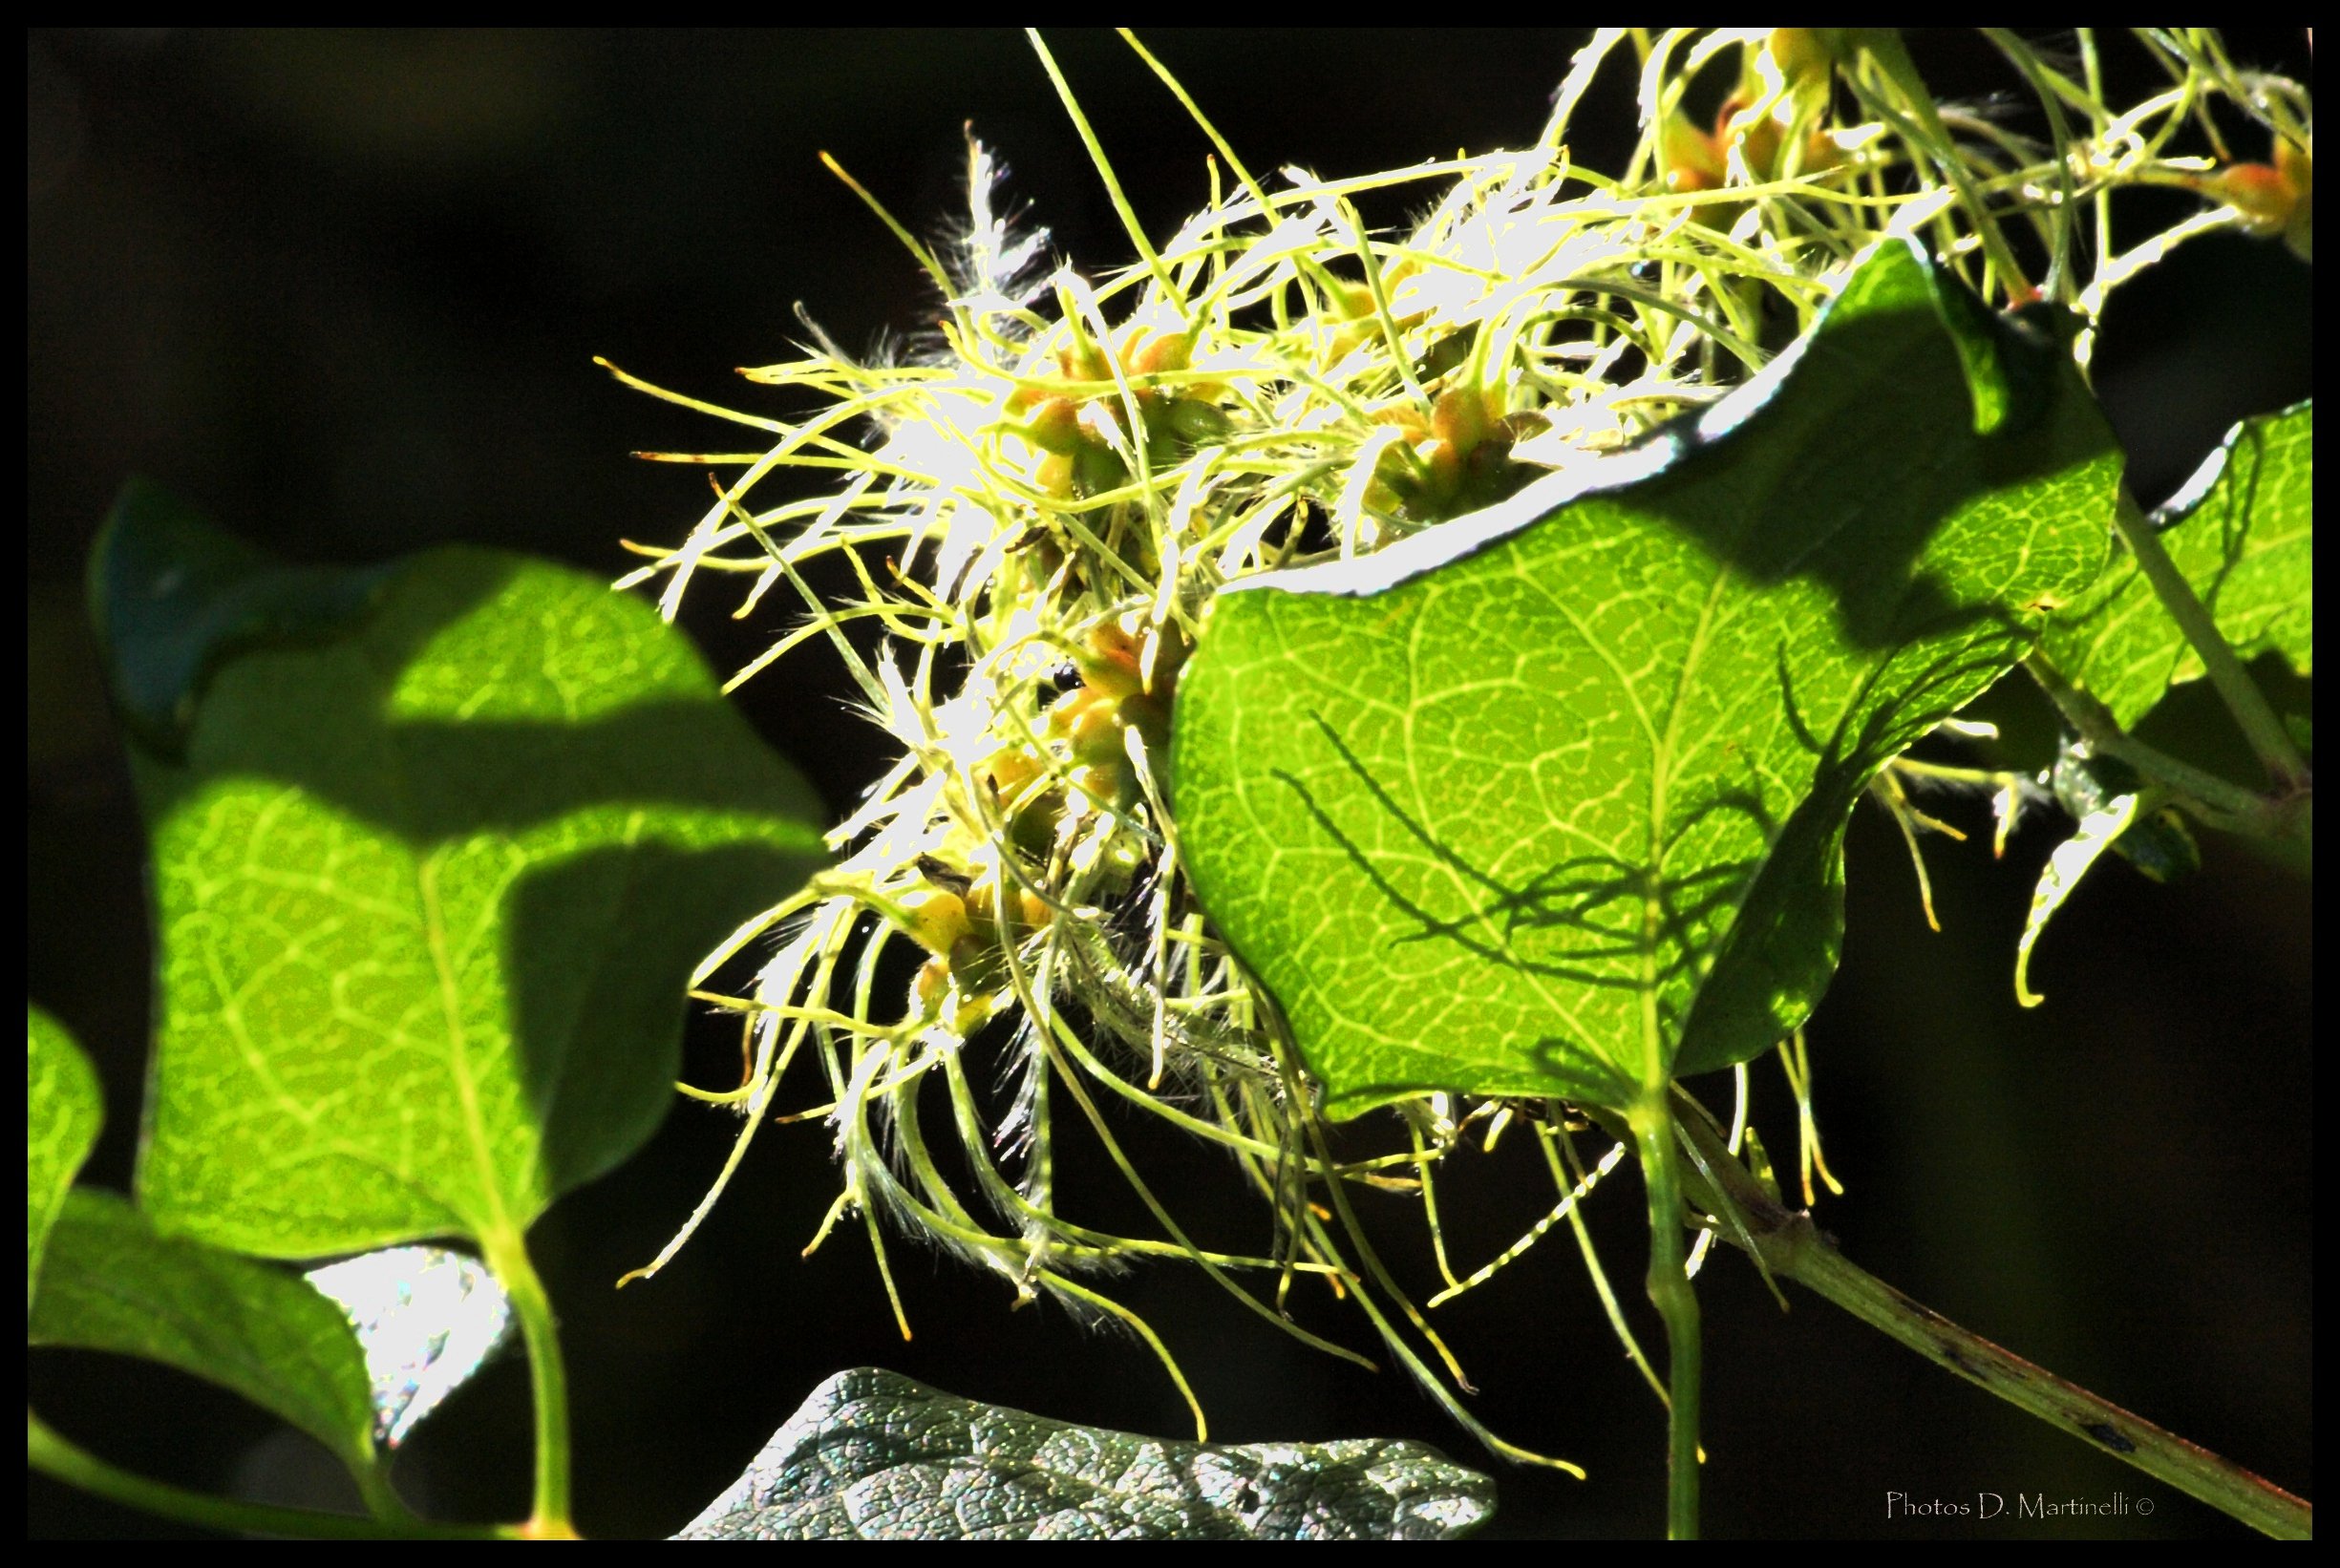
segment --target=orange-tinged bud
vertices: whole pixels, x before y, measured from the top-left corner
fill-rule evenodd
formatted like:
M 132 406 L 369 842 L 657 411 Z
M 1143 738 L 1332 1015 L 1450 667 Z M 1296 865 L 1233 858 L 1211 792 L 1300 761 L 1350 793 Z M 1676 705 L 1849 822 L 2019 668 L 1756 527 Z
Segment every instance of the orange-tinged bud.
M 1751 177 L 1761 182 L 1777 178 L 1784 130 L 1777 117 L 1767 116 L 1754 120 L 1745 126 L 1738 138 L 1738 150 Z
M 984 763 L 983 770 L 996 795 L 1004 801 L 1012 801 L 1027 783 L 1040 772 L 1040 762 L 1028 748 L 1019 747 L 995 753 Z
M 1726 169 L 1724 157 L 1712 137 L 1694 125 L 1678 109 L 1668 116 L 1661 128 L 1659 150 L 1668 190 L 1679 193 L 1717 189 L 1724 183 Z
M 1487 439 L 1494 423 L 1488 398 L 1478 388 L 1466 386 L 1453 388 L 1437 396 L 1433 405 L 1431 428 L 1436 436 L 1459 454 L 1467 454 Z
M 1050 453 L 1071 455 L 1081 443 L 1085 435 L 1079 424 L 1080 408 L 1071 399 L 1053 395 L 1038 403 L 1021 426 L 1021 433 L 1036 446 Z
M 2283 233 L 2299 200 L 2297 191 L 2271 163 L 2244 163 L 2227 166 L 2205 181 L 2206 192 L 2237 212 L 2246 229 L 2255 234 L 2269 236 Z
M 1125 698 L 1142 689 L 1140 667 L 1142 639 L 1122 625 L 1110 623 L 1091 630 L 1076 660 L 1086 685 L 1114 699 Z
M 938 1012 L 950 988 L 949 969 L 945 959 L 938 957 L 925 962 L 914 978 L 912 993 L 921 1014 L 931 1015 Z
M 1121 746 L 1117 700 L 1109 694 L 1085 685 L 1066 693 L 1049 710 L 1049 727 L 1067 742 L 1075 759 L 1090 763 L 1109 762 L 1120 757 Z
M 1128 803 L 1132 782 L 1125 768 L 1097 764 L 1075 766 L 1069 773 L 1069 779 L 1074 790 L 1100 804 L 1117 809 Z
M 1060 371 L 1067 379 L 1087 382 L 1109 381 L 1113 378 L 1111 366 L 1103 350 L 1084 337 L 1076 337 L 1071 345 L 1057 350 L 1055 356 Z
M 1099 702 L 1098 694 L 1084 683 L 1065 691 L 1049 705 L 1048 719 L 1050 728 L 1059 734 L 1066 733 Z
M 1140 342 L 1126 362 L 1130 373 L 1142 374 L 1179 371 L 1186 368 L 1190 360 L 1193 341 L 1190 333 L 1163 332 L 1154 334 Z

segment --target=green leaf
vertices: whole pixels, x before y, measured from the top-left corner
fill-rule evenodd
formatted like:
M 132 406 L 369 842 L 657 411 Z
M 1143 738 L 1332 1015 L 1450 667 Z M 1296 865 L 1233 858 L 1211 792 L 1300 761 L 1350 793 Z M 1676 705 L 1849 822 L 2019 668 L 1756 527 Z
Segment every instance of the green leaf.
M 134 688 L 138 649 L 169 646 L 187 692 L 146 691 L 158 710 L 184 717 L 179 749 L 134 751 L 140 802 L 150 826 L 160 961 L 157 1056 L 137 1191 L 157 1228 L 269 1256 L 310 1257 L 447 1234 L 511 1240 L 558 1195 L 612 1167 L 647 1138 L 670 1102 L 678 1062 L 682 986 L 713 943 L 798 885 L 819 854 L 810 792 L 747 731 L 686 640 L 643 605 L 573 570 L 493 551 L 447 548 L 340 579 L 283 570 L 212 542 L 181 515 L 147 538 L 154 506 L 117 510 L 98 557 L 96 589 L 120 688 Z M 264 637 L 216 606 L 287 600 L 345 610 L 302 615 L 296 632 Z M 177 595 L 175 550 L 207 565 L 208 597 Z
M 138 1210 L 117 1195 L 81 1188 L 69 1195 L 54 1232 L 29 1326 L 31 1343 L 108 1351 L 163 1363 L 226 1388 L 314 1437 L 356 1473 L 374 1465 L 374 1415 L 366 1369 L 350 1324 L 339 1308 L 293 1274 L 195 1241 L 160 1236 Z
M 1373 1439 L 1228 1446 L 1162 1440 L 1067 1424 L 941 1393 L 883 1369 L 861 1368 L 836 1374 L 814 1392 L 737 1480 L 678 1539 L 1447 1539 L 1475 1528 L 1494 1511 L 1494 1483 L 1413 1442 Z
M 92 1065 L 64 1027 L 41 1008 L 28 1006 L 28 1308 L 33 1300 L 49 1238 L 71 1185 L 95 1144 L 103 1120 L 102 1091 Z
M 2150 519 L 2172 560 L 2209 609 L 2221 632 L 2244 659 L 2270 650 L 2282 653 L 2303 674 L 2312 668 L 2312 403 L 2242 421 L 2175 498 Z M 2131 556 L 2123 549 L 2099 582 L 2049 627 L 2042 646 L 2067 677 L 2097 696 L 2124 729 L 2134 727 L 2175 684 L 2201 678 L 2206 671 Z
M 1674 1074 L 1714 1070 L 1764 1052 L 1810 1011 L 1833 970 L 1841 931 L 1841 837 L 1850 807 L 1881 765 L 1985 689 L 2030 647 L 2044 605 L 2075 596 L 2101 569 L 2121 464 L 2110 433 L 2053 333 L 1992 314 L 1909 247 L 1892 243 L 1867 254 L 1810 334 L 1758 377 L 1683 427 L 1364 560 L 1253 578 L 1223 593 L 1179 694 L 1174 774 L 1183 853 L 1206 910 L 1278 1001 L 1336 1116 L 1421 1090 L 1567 1097 L 1622 1110 Z
M 245 649 L 328 637 L 362 608 L 381 584 L 381 573 L 288 566 L 216 527 L 174 495 L 144 479 L 133 478 L 117 498 L 93 556 L 90 576 L 92 615 L 109 649 L 112 685 L 118 709 L 140 742 L 162 756 L 181 757 L 199 702 L 216 667 Z

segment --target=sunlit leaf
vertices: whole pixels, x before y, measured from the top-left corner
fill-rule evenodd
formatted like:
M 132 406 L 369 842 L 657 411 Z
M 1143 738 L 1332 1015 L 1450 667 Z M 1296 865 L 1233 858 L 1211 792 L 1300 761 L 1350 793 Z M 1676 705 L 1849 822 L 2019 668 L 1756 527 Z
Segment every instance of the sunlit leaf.
M 287 571 L 247 552 L 207 542 L 208 526 L 146 494 L 111 519 L 92 576 L 119 693 L 169 718 L 174 743 L 136 749 L 138 795 L 150 827 L 160 962 L 157 1055 L 138 1196 L 156 1227 L 273 1257 L 317 1257 L 437 1235 L 514 1238 L 554 1197 L 617 1164 L 649 1134 L 671 1099 L 687 974 L 714 941 L 799 884 L 819 853 L 810 792 L 745 729 L 687 641 L 643 605 L 571 569 L 500 553 L 453 547 L 355 575 Z M 135 676 L 139 649 L 174 649 L 162 665 L 192 685 L 177 694 Z M 220 601 L 270 606 L 259 616 L 221 613 Z M 183 569 L 208 584 L 202 598 L 179 592 Z
M 28 1006 L 28 1307 L 32 1302 L 49 1236 L 74 1179 L 94 1146 L 102 1122 L 101 1091 L 94 1068 L 62 1025 L 39 1007 Z
M 2242 421 L 2180 493 L 2150 520 L 2166 551 L 2210 611 L 2223 635 L 2245 659 L 2269 650 L 2280 653 L 2304 674 L 2312 668 L 2312 404 Z M 2203 667 L 2132 558 L 2122 549 L 2102 581 L 2051 625 L 2043 644 L 2065 674 L 2096 695 L 2124 728 L 2136 725 L 2174 684 L 2202 677 Z
M 2055 333 L 1990 313 L 1909 247 L 1888 244 L 1858 265 L 1814 330 L 1754 382 L 1652 443 L 1538 483 L 1509 501 L 1356 562 L 1251 579 L 1223 593 L 1178 699 L 1175 775 L 1182 845 L 1204 907 L 1281 1004 L 1335 1115 L 1420 1090 L 1564 1096 L 1622 1108 L 1666 1077 L 1751 1060 L 1803 1019 L 1832 974 L 1841 929 L 1841 837 L 1851 805 L 1882 764 L 1986 688 L 2028 650 L 2043 615 L 2092 582 L 2103 562 L 2121 463 L 2108 430 Z

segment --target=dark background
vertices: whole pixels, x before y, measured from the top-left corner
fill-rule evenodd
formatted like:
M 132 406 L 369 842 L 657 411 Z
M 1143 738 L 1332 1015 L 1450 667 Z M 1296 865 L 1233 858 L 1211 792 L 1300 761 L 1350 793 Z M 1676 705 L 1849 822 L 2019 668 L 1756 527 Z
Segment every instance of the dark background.
M 904 219 L 933 233 L 960 204 L 964 121 L 1001 152 L 1062 253 L 1101 270 L 1128 245 L 1033 56 L 1013 33 L 118 32 L 33 32 L 29 48 L 28 989 L 97 1056 L 111 1109 L 92 1177 L 127 1183 L 149 1006 L 139 832 L 79 603 L 78 576 L 96 523 L 126 475 L 142 471 L 296 559 L 356 562 L 460 539 L 535 550 L 615 576 L 621 537 L 673 542 L 705 504 L 700 474 L 629 461 L 629 450 L 737 445 L 724 428 L 615 387 L 591 355 L 706 397 L 759 405 L 731 368 L 788 358 L 798 300 L 849 347 L 919 328 L 934 304 L 909 258 L 814 158 L 828 149 Z M 1852 829 L 1846 964 L 1811 1030 L 1830 1155 L 1852 1190 L 1819 1211 L 1853 1259 L 1950 1316 L 2294 1490 L 2310 1479 L 2309 883 L 2233 841 L 2211 840 L 2198 879 L 2162 888 L 2116 864 L 2091 879 L 2042 949 L 2037 1012 L 2011 1003 L 2011 946 L 2053 832 L 2034 825 L 1995 868 L 1983 850 L 1939 844 L 1931 860 L 1946 936 L 1927 933 L 1892 828 L 1866 807 Z M 893 1251 L 917 1339 L 896 1337 L 863 1240 L 847 1228 L 810 1261 L 797 1257 L 835 1189 L 819 1129 L 771 1130 L 713 1220 L 667 1274 L 618 1295 L 609 1282 L 654 1253 L 715 1171 L 734 1124 L 685 1105 L 639 1158 L 559 1205 L 533 1234 L 564 1324 L 575 1402 L 579 1521 L 589 1534 L 661 1535 L 695 1515 L 825 1373 L 875 1362 L 956 1391 L 1095 1424 L 1182 1436 L 1187 1417 L 1148 1353 L 907 1244 Z M 1707 1523 L 1716 1536 L 2228 1536 L 2237 1526 L 1942 1374 L 1807 1294 L 1783 1317 L 1741 1258 L 1721 1255 L 1700 1282 L 1708 1329 Z M 1346 174 L 1532 139 L 1578 37 L 1564 32 L 1210 32 L 1150 39 L 1251 163 Z M 1649 1535 L 1662 1525 L 1663 1415 L 1605 1328 L 1573 1247 L 1559 1236 L 1440 1321 L 1482 1389 L 1476 1408 L 1508 1438 L 1585 1463 L 1589 1482 L 1503 1468 L 1497 1535 Z M 2098 376 L 2149 506 L 2189 471 L 2230 421 L 2310 392 L 2309 270 L 2277 246 L 2219 236 L 2130 290 L 2109 323 Z M 1393 1370 L 1372 1376 L 1289 1343 L 1186 1270 L 1159 1267 L 1121 1287 L 1179 1351 L 1223 1440 L 1412 1434 L 1474 1463 L 1478 1451 Z M 132 1467 L 201 1487 L 303 1468 L 302 1446 L 229 1397 L 156 1368 L 47 1351 L 32 1359 L 33 1403 L 66 1433 Z M 1095 32 L 1053 40 L 1124 180 L 1158 235 L 1204 195 L 1203 139 L 1117 41 Z M 409 1446 L 399 1473 L 411 1495 L 447 1517 L 518 1517 L 527 1506 L 526 1378 L 517 1358 L 496 1367 Z M 821 650 L 742 694 L 753 718 L 841 812 L 884 759 Z M 1548 1202 L 1524 1141 L 1452 1178 L 1449 1240 L 1471 1267 Z M 2157 1512 L 2074 1525 L 1884 1520 L 1885 1493 L 1966 1502 L 1978 1492 L 2155 1500 Z M 1159 1185 L 1234 1246 L 1265 1248 L 1266 1224 L 1216 1160 L 1132 1128 Z M 1643 1199 L 1628 1178 L 1594 1206 L 1606 1261 L 1652 1346 L 1663 1343 L 1639 1297 Z M 181 1533 L 32 1478 L 33 1536 Z M 2003 89 L 2009 78 L 1970 39 L 1922 37 L 1918 57 L 1946 95 Z M 1613 166 L 1626 147 L 1630 84 L 1616 73 L 1579 115 L 1581 159 Z M 711 594 L 689 622 L 717 666 L 735 667 L 773 635 L 783 609 L 738 626 Z M 1143 1225 L 1103 1165 L 1068 1147 L 1068 1192 L 1093 1194 L 1095 1218 Z M 2240 58 L 2308 71 L 2298 34 L 2228 35 Z M 2168 736 L 2212 759 L 2233 746 L 2205 703 Z M 1390 1198 L 1387 1250 L 1419 1281 L 1423 1249 Z M 1793 1116 L 1766 1068 L 1762 1123 L 1788 1158 Z M 692 1033 L 693 1066 L 712 1082 L 732 1049 L 723 1029 Z M 2035 748 L 2037 705 L 2010 690 L 1995 706 Z M 1371 1350 L 1361 1320 L 1310 1304 L 1314 1324 Z

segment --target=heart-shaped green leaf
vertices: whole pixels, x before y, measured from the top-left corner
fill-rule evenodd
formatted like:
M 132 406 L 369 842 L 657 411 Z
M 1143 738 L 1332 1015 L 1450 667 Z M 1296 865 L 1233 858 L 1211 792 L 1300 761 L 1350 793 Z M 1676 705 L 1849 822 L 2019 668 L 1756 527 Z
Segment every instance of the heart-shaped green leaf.
M 1364 1438 L 1313 1444 L 1211 1445 L 1163 1440 L 1076 1426 L 946 1395 L 885 1370 L 860 1367 L 832 1377 L 812 1394 L 747 1470 L 680 1537 L 705 1539 L 1196 1539 L 1227 1540 L 1448 1538 L 1472 1530 L 1494 1511 L 1494 1483 L 1413 1442 Z
M 94 1146 L 102 1122 L 101 1090 L 94 1069 L 63 1026 L 39 1007 L 28 1006 L 28 1308 L 34 1298 L 48 1240 L 72 1183 Z
M 1841 929 L 1841 835 L 1850 807 L 1878 768 L 2021 658 L 2047 608 L 2085 589 L 2103 562 L 2121 461 L 2061 342 L 2043 326 L 1993 316 L 1911 247 L 1890 243 L 1863 259 L 1812 331 L 1761 375 L 1682 428 L 1363 560 L 1251 579 L 1223 593 L 1178 696 L 1175 795 L 1185 859 L 1210 916 L 1278 1000 L 1336 1115 L 1421 1090 L 1563 1096 L 1623 1110 L 1667 1079 L 1753 1058 L 1805 1017 L 1832 974 Z
M 2203 601 L 2223 636 L 2245 658 L 2272 649 L 2304 674 L 2312 668 L 2312 403 L 2304 403 L 2284 412 L 2244 420 L 2171 501 L 2150 519 L 2172 561 Z M 2051 625 L 2043 645 L 2064 673 L 2097 696 L 2123 728 L 2134 727 L 2175 684 L 2202 677 L 2205 669 L 2125 548 L 2095 585 Z
M 193 1240 L 159 1236 L 139 1212 L 117 1195 L 81 1188 L 69 1195 L 53 1234 L 28 1330 L 32 1343 L 108 1351 L 160 1362 L 221 1385 L 315 1437 L 356 1473 L 375 1465 L 375 1419 L 369 1380 L 354 1332 L 340 1309 L 301 1279 L 282 1269 Z
M 93 581 L 120 693 L 171 719 L 176 745 L 136 749 L 138 793 L 151 830 L 160 965 L 157 1056 L 137 1192 L 157 1228 L 269 1256 L 309 1257 L 452 1233 L 508 1243 L 559 1194 L 612 1167 L 648 1136 L 671 1099 L 686 976 L 714 941 L 799 884 L 819 854 L 810 792 L 746 730 L 690 645 L 646 607 L 570 569 L 496 552 L 445 548 L 363 574 L 296 573 L 210 540 L 208 526 L 144 495 L 111 519 Z M 173 692 L 136 673 L 138 650 L 162 648 L 186 689 Z M 205 596 L 178 592 L 181 557 L 201 564 Z

